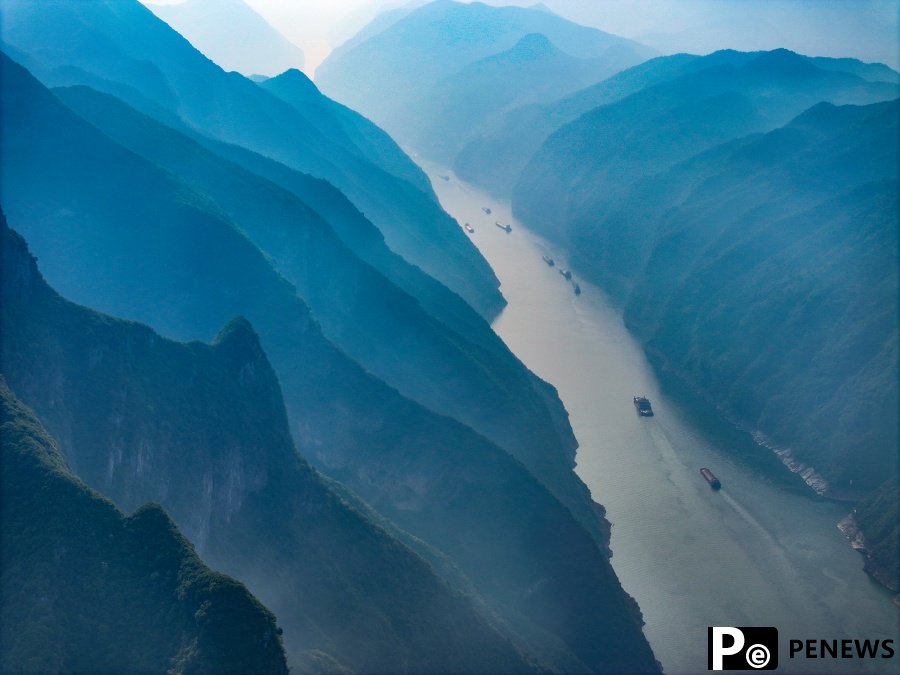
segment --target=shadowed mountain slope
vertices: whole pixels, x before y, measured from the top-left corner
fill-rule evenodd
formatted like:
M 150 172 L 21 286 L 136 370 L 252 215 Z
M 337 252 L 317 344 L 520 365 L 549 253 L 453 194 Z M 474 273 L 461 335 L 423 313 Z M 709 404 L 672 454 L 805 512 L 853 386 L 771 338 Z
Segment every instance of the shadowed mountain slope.
M 358 146 L 329 138 L 329 128 L 343 123 L 328 116 L 307 118 L 293 107 L 240 75 L 224 72 L 136 0 L 68 3 L 55 0 L 3 0 L 3 39 L 46 85 L 84 84 L 119 97 L 145 113 L 170 124 L 181 124 L 211 138 L 244 146 L 300 170 L 325 179 L 337 186 L 381 229 L 391 248 L 454 290 L 486 317 L 493 317 L 504 305 L 495 275 L 456 223 L 441 209 L 433 193 L 397 177 Z M 407 170 L 416 172 L 407 158 Z
M 45 285 L 21 239 L 3 226 L 3 374 L 61 441 L 62 449 L 77 475 L 127 510 L 150 499 L 163 504 L 210 563 L 244 580 L 279 614 L 294 665 L 332 669 L 342 663 L 358 671 L 420 671 L 432 669 L 501 671 L 528 669 L 513 649 L 478 616 L 467 600 L 450 591 L 423 561 L 357 512 L 334 493 L 294 451 L 276 378 L 250 325 L 243 318 L 230 322 L 211 346 L 199 343 L 182 344 L 163 339 L 144 326 L 114 319 L 69 303 Z
M 508 196 L 527 163 L 549 136 L 558 129 L 593 109 L 616 102 L 647 87 L 719 65 L 742 65 L 757 57 L 760 53 L 746 53 L 724 50 L 703 57 L 683 54 L 655 58 L 621 72 L 601 82 L 558 100 L 522 106 L 511 110 L 483 127 L 479 135 L 460 152 L 453 169 L 461 178 L 478 184 L 502 196 Z M 853 59 L 837 59 L 821 57 L 803 57 L 820 69 L 848 73 L 876 83 L 897 83 L 900 74 L 881 64 L 866 64 Z
M 377 159 L 378 165 L 398 177 L 407 181 L 426 193 L 432 193 L 430 182 L 422 170 L 406 155 L 389 135 L 357 112 L 321 94 L 315 84 L 299 70 L 292 69 L 259 83 L 261 87 L 289 104 L 306 117 L 317 121 L 317 125 L 333 142 L 342 143 L 362 149 L 368 157 Z
M 60 450 L 33 413 L 13 395 L 0 375 L 0 529 L 3 545 L 0 549 L 0 666 L 4 672 L 84 672 L 259 673 L 284 674 L 288 672 L 274 617 L 241 584 L 206 567 L 163 510 L 148 503 L 126 517 L 115 506 L 72 475 Z M 7 230 L 3 223 L 3 260 L 9 264 Z
M 293 287 L 284 280 L 217 207 L 176 178 L 117 145 L 74 114 L 13 64 L 7 64 L 3 79 L 4 163 L 3 190 L 12 222 L 34 240 L 46 274 L 82 302 L 153 325 L 166 334 L 186 339 L 210 337 L 230 317 L 241 313 L 253 322 L 281 380 L 292 430 L 302 452 L 412 534 L 451 558 L 489 605 L 486 611 L 502 618 L 504 632 L 537 661 L 562 670 L 654 670 L 656 665 L 640 631 L 639 613 L 620 587 L 600 546 L 522 465 L 483 437 L 454 421 L 434 414 L 402 396 L 365 371 L 325 339 Z M 382 658 L 403 658 L 404 651 L 374 642 Z
M 761 430 L 780 446 L 790 448 L 792 460 L 817 471 L 810 481 L 817 489 L 839 496 L 872 490 L 896 470 L 898 393 L 894 365 L 897 360 L 898 171 L 896 162 L 898 102 L 860 106 L 818 105 L 782 128 L 697 158 L 655 181 L 671 186 L 650 203 L 651 186 L 633 199 L 654 204 L 652 217 L 646 208 L 635 221 L 621 215 L 607 222 L 624 237 L 653 244 L 638 248 L 627 271 L 633 285 L 626 307 L 626 321 L 662 359 L 749 427 Z M 578 237 L 594 238 L 584 230 Z
M 128 108 L 114 99 L 83 87 L 58 90 L 64 101 L 120 143 L 180 177 L 187 185 L 212 199 L 242 231 L 269 256 L 277 269 L 309 304 L 327 337 L 382 379 L 433 410 L 453 416 L 482 433 L 528 465 L 602 541 L 588 493 L 571 470 L 571 454 L 575 444 L 567 425 L 567 415 L 552 388 L 525 369 L 484 321 L 455 298 L 443 298 L 450 310 L 438 314 L 464 314 L 455 330 L 435 320 L 422 306 L 347 250 L 325 222 L 294 195 L 209 152 L 187 138 Z
M 893 98 L 898 92 L 897 84 L 869 82 L 851 74 L 818 68 L 804 57 L 783 49 L 749 55 L 736 52 L 714 54 L 713 65 L 645 88 L 621 100 L 590 111 L 552 134 L 530 161 L 512 193 L 515 212 L 538 231 L 563 241 L 582 222 L 588 227 L 606 214 L 637 180 L 662 171 L 698 153 L 745 134 L 776 129 L 807 108 L 823 100 L 839 103 L 866 103 Z
M 815 489 L 838 497 L 864 494 L 896 471 L 897 423 L 897 205 L 897 101 L 859 106 L 817 105 L 784 126 L 763 135 L 751 135 L 711 148 L 657 175 L 640 179 L 604 212 L 585 213 L 569 235 L 577 269 L 617 295 L 625 304 L 625 319 L 660 365 L 679 374 L 711 403 L 750 430 L 759 430 L 784 452 L 785 463 L 803 474 Z

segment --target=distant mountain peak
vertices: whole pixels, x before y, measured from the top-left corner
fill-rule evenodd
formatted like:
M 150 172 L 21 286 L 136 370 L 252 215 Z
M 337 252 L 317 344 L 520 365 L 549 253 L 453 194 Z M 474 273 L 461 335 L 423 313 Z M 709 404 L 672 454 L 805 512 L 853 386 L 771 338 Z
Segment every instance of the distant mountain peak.
M 529 9 L 540 11 L 551 14 L 556 15 L 556 14 L 552 9 L 542 2 L 539 2 L 532 5 L 528 6 L 528 10 Z
M 221 350 L 234 352 L 239 351 L 243 353 L 262 353 L 258 335 L 248 320 L 242 316 L 237 316 L 227 323 L 215 338 L 213 344 Z
M 781 78 L 786 78 L 812 75 L 820 70 L 811 63 L 808 58 L 787 49 L 781 48 L 762 53 L 745 65 L 747 69 Z
M 273 88 L 282 92 L 286 89 L 290 90 L 291 99 L 314 100 L 322 99 L 322 95 L 319 89 L 309 77 L 301 71 L 295 68 L 292 68 L 285 71 L 280 74 L 265 80 L 265 88 Z
M 546 56 L 552 54 L 560 52 L 545 34 L 539 33 L 528 33 L 519 40 L 510 51 L 510 53 L 533 58 Z

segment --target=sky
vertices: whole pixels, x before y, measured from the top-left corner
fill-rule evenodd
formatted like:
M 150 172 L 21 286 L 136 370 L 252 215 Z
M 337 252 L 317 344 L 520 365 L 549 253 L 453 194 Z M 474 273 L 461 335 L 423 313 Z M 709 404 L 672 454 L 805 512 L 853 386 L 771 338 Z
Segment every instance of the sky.
M 809 55 L 850 56 L 867 61 L 881 61 L 897 69 L 900 65 L 897 36 L 900 29 L 900 0 L 541 0 L 544 4 L 557 13 L 580 23 L 644 42 L 664 53 L 684 52 L 705 53 L 723 48 L 750 50 L 784 47 Z M 283 34 L 306 52 L 307 71 L 312 72 L 334 47 L 347 39 L 382 10 L 406 4 L 406 0 L 244 0 Z M 489 4 L 533 5 L 538 0 L 488 0 Z M 175 4 L 183 0 L 141 0 L 148 4 Z

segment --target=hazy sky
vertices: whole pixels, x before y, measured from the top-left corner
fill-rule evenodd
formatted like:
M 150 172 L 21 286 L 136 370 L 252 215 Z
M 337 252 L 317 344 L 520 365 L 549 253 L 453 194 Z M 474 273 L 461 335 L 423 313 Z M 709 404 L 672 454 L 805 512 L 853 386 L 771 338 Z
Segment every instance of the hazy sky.
M 896 68 L 900 65 L 897 36 L 900 0 L 541 0 L 552 10 L 575 21 L 647 43 L 665 53 L 680 51 L 703 53 L 726 47 L 747 50 L 786 47 L 809 55 L 851 56 L 868 61 L 882 61 Z M 288 38 L 303 48 L 307 55 L 307 70 L 313 70 L 332 48 L 347 38 L 383 9 L 408 4 L 403 0 L 245 0 Z M 537 0 L 488 0 L 489 4 L 533 5 Z M 174 4 L 183 0 L 152 0 L 157 4 Z M 424 4 L 423 0 L 414 0 L 414 4 Z

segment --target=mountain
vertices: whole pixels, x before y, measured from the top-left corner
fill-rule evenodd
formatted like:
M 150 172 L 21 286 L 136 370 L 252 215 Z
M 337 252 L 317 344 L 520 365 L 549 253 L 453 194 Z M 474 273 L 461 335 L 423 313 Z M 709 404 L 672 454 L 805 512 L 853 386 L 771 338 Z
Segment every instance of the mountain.
M 441 79 L 393 117 L 390 128 L 419 152 L 429 158 L 447 165 L 452 164 L 460 150 L 483 128 L 489 127 L 505 112 L 521 106 L 555 99 L 599 81 L 634 63 L 634 59 L 612 59 L 610 55 L 591 58 L 575 58 L 560 50 L 542 33 L 528 33 L 508 50 L 480 59 Z
M 541 34 L 571 56 L 584 59 L 605 58 L 626 67 L 646 58 L 652 51 L 636 43 L 593 29 L 583 27 L 537 8 L 495 7 L 480 3 L 460 3 L 449 0 L 437 0 L 411 12 L 361 41 L 352 40 L 333 51 L 317 70 L 316 79 L 327 94 L 362 112 L 395 134 L 391 121 L 397 112 L 409 107 L 439 81 L 484 58 L 510 50 L 527 34 Z M 384 91 L 391 91 L 390 98 L 383 95 Z
M 681 376 L 713 405 L 778 448 L 783 460 L 819 491 L 836 497 L 864 495 L 896 471 L 897 389 L 893 364 L 897 357 L 897 291 L 894 280 L 897 263 L 897 101 L 859 106 L 816 105 L 780 129 L 724 143 L 635 184 L 627 196 L 606 215 L 586 221 L 571 234 L 579 270 L 618 293 L 625 306 L 625 319 L 660 366 Z
M 453 164 L 454 171 L 460 178 L 477 184 L 496 194 L 506 197 L 511 193 L 513 186 L 530 159 L 553 132 L 596 107 L 617 101 L 646 87 L 663 81 L 683 72 L 686 65 L 700 58 L 686 54 L 651 59 L 562 98 L 557 97 L 518 106 L 504 112 L 489 123 L 480 126 L 477 133 L 459 151 Z
M 480 3 L 465 4 L 439 0 L 392 19 L 388 25 L 364 32 L 368 37 L 353 40 L 335 50 L 317 70 L 317 81 L 326 93 L 371 117 L 399 139 L 430 159 L 450 164 L 458 151 L 475 132 L 505 110 L 546 97 L 557 98 L 644 60 L 654 53 L 638 43 L 574 24 L 541 8 L 494 7 Z
M 5 672 L 57 672 L 288 673 L 284 653 L 274 617 L 239 583 L 206 567 L 160 506 L 147 503 L 128 517 L 72 474 L 59 447 L 32 412 L 17 399 L 0 376 L 0 528 L 3 544 L 0 554 L 0 668 Z
M 660 205 L 651 251 L 637 277 L 626 306 L 626 322 L 647 340 L 648 346 L 721 406 L 789 452 L 786 462 L 816 470 L 810 483 L 833 496 L 865 494 L 896 471 L 898 391 L 893 366 L 897 358 L 897 289 L 893 279 L 898 262 L 898 171 L 896 162 L 898 102 L 862 106 L 817 105 L 781 129 L 733 148 L 722 157 L 701 158 L 663 179 L 685 191 L 678 200 Z
M 423 561 L 350 506 L 297 455 L 291 439 L 276 378 L 250 325 L 243 318 L 230 322 L 211 346 L 198 343 L 182 344 L 163 339 L 145 326 L 117 320 L 67 302 L 46 286 L 22 240 L 4 226 L 3 331 L 4 375 L 62 442 L 62 449 L 78 476 L 128 510 L 148 500 L 160 502 L 209 562 L 246 581 L 279 615 L 294 665 L 322 663 L 327 671 L 341 664 L 364 671 L 446 668 L 457 670 L 528 670 L 515 651 L 480 618 L 466 599 L 451 592 Z
M 256 75 L 271 76 L 290 68 L 302 68 L 304 64 L 304 55 L 301 49 L 289 41 L 243 0 L 189 0 L 176 4 L 159 5 L 147 4 L 149 9 L 185 37 L 199 50 L 226 71 L 237 71 L 247 76 Z
M 540 667 L 569 671 L 657 670 L 640 628 L 640 614 L 614 575 L 600 537 L 591 535 L 525 466 L 485 438 L 452 419 L 439 416 L 388 387 L 328 341 L 294 289 L 217 205 L 173 174 L 127 150 L 77 116 L 14 64 L 6 63 L 3 74 L 3 196 L 12 223 L 30 239 L 49 279 L 85 304 L 152 325 L 164 334 L 184 339 L 209 339 L 231 316 L 244 315 L 254 324 L 282 387 L 291 430 L 303 454 L 409 533 L 422 553 L 437 561 L 444 580 L 481 597 L 482 615 Z M 355 626 L 352 644 L 328 652 L 350 667 L 371 663 L 392 671 L 408 667 L 389 659 L 444 658 L 451 664 L 496 653 L 499 648 L 471 651 L 453 646 L 428 649 L 402 626 L 399 638 L 363 640 L 360 626 L 341 615 L 328 617 L 330 624 Z M 269 573 L 261 580 L 259 593 L 280 617 L 289 645 L 309 646 L 293 636 L 304 627 L 290 592 L 265 593 L 270 581 L 282 581 L 287 575 Z M 573 480 L 579 491 L 562 497 L 591 509 L 584 486 Z M 383 620 L 362 623 L 374 635 L 385 630 Z M 386 616 L 402 616 L 406 609 L 396 598 Z M 552 467 L 560 464 L 549 447 L 543 456 Z M 412 620 L 412 627 L 435 625 L 435 619 Z M 409 597 L 394 584 L 389 597 Z M 120 415 L 113 415 L 106 424 L 116 430 Z M 239 575 L 255 590 L 254 579 L 244 572 Z M 262 521 L 290 520 L 280 513 Z M 190 486 L 203 485 L 202 476 L 189 480 Z
M 884 483 L 854 509 L 851 520 L 861 538 L 859 542 L 866 559 L 866 571 L 882 584 L 894 592 L 900 591 L 900 481 L 895 477 Z
M 431 316 L 419 303 L 353 255 L 323 221 L 294 195 L 215 155 L 174 130 L 162 126 L 108 96 L 78 87 L 56 90 L 63 100 L 112 138 L 179 177 L 193 189 L 211 199 L 271 259 L 277 269 L 307 301 L 327 337 L 383 380 L 431 409 L 457 418 L 488 437 L 530 466 L 593 532 L 602 537 L 589 496 L 571 470 L 570 454 L 576 445 L 566 422 L 566 414 L 553 389 L 530 373 L 510 352 L 485 322 L 470 310 L 462 321 L 447 320 L 450 326 L 434 319 L 449 313 L 444 309 Z M 443 299 L 456 315 L 467 309 L 463 303 Z M 431 386 L 438 379 L 446 383 L 441 387 Z
M 819 101 L 862 104 L 893 98 L 898 94 L 897 84 L 868 81 L 848 73 L 820 69 L 805 57 L 783 50 L 747 55 L 735 52 L 712 55 L 710 66 L 645 88 L 618 101 L 594 109 L 553 133 L 528 163 L 513 191 L 514 212 L 538 231 L 559 239 L 565 239 L 578 227 L 592 228 L 637 180 L 662 171 L 698 153 L 743 135 L 775 129 Z
M 259 84 L 262 88 L 289 104 L 308 119 L 317 120 L 317 126 L 334 142 L 341 142 L 349 148 L 356 147 L 362 149 L 368 157 L 376 158 L 379 165 L 392 174 L 412 184 L 424 192 L 431 192 L 431 186 L 427 177 L 418 166 L 413 163 L 388 134 L 355 111 L 322 95 L 316 86 L 305 74 L 295 69 L 290 69 Z
M 458 293 L 487 318 L 493 317 L 504 305 L 496 277 L 457 223 L 441 209 L 433 192 L 398 178 L 361 149 L 331 139 L 321 119 L 304 117 L 295 108 L 237 73 L 227 73 L 200 54 L 182 37 L 135 0 L 111 0 L 107 2 L 61 3 L 50 0 L 1 0 L 4 17 L 3 41 L 43 83 L 54 86 L 83 84 L 116 96 L 153 118 L 220 141 L 236 144 L 328 181 L 343 191 L 382 231 L 391 248 Z

